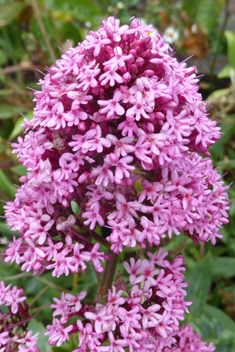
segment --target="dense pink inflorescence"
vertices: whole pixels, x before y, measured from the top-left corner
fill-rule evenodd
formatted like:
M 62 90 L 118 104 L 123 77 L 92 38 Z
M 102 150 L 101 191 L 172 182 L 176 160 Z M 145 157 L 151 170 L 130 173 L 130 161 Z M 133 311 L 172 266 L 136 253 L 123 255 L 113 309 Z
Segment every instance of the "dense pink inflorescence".
M 18 289 L 17 285 L 12 288 L 11 289 L 11 285 L 5 286 L 4 282 L 0 280 L 0 308 L 7 307 L 7 313 L 4 309 L 0 309 L 0 352 L 6 351 L 6 352 L 10 351 L 33 352 L 39 352 L 39 349 L 36 344 L 38 336 L 38 333 L 33 336 L 33 331 L 27 329 L 28 324 L 31 318 L 32 318 L 29 314 L 29 309 L 25 299 L 28 298 L 24 296 L 24 289 Z
M 97 32 L 90 32 L 84 41 L 75 48 L 69 48 L 41 80 L 42 90 L 35 92 L 36 107 L 32 121 L 25 120 L 26 134 L 24 139 L 18 137 L 18 143 L 13 143 L 14 151 L 28 170 L 27 176 L 21 178 L 23 185 L 18 189 L 15 201 L 5 205 L 7 224 L 22 234 L 6 251 L 6 260 L 20 264 L 24 270 L 40 273 L 46 269 L 53 269 L 53 276 L 86 269 L 86 262 L 92 260 L 96 270 L 103 271 L 102 262 L 108 257 L 99 251 L 99 245 L 92 245 L 92 238 L 99 239 L 95 231 L 96 225 L 111 229 L 107 239 L 115 253 L 122 251 L 123 246 L 132 247 L 139 243 L 141 247 L 159 245 L 161 238 L 185 231 L 195 242 L 211 240 L 215 244 L 220 227 L 227 222 L 228 199 L 222 182 L 210 159 L 200 157 L 199 153 L 209 156 L 208 147 L 220 138 L 218 126 L 207 117 L 206 105 L 198 92 L 196 67 L 187 68 L 186 63 L 178 63 L 172 54 L 172 50 L 160 35 L 150 38 L 151 26 L 143 26 L 137 19 L 133 19 L 130 26 L 121 26 L 118 19 L 111 17 L 104 21 Z M 72 210 L 77 203 L 76 215 Z
M 188 325 L 184 325 L 181 330 L 177 333 L 176 338 L 176 342 L 174 346 L 170 348 L 167 347 L 162 351 L 167 352 L 193 352 L 197 351 L 204 352 L 211 352 L 215 351 L 215 348 L 211 342 L 207 347 L 205 342 L 203 342 L 199 334 L 195 334 L 192 327 Z
M 184 277 L 181 272 L 185 270 L 183 257 L 176 257 L 171 265 L 164 257 L 168 254 L 160 249 L 156 255 L 148 253 L 150 259 L 130 259 L 130 263 L 123 263 L 130 276 L 128 282 L 116 278 L 115 285 L 109 291 L 106 304 L 96 303 L 92 305 L 82 305 L 81 301 L 86 295 L 85 291 L 76 296 L 62 293 L 61 300 L 54 298 L 55 303 L 50 306 L 55 309 L 54 314 L 53 324 L 48 326 L 49 344 L 59 346 L 68 339 L 70 334 L 79 332 L 78 339 L 78 347 L 75 351 L 119 352 L 130 351 L 150 352 L 171 351 L 190 351 L 211 352 L 215 350 L 211 343 L 208 347 L 193 333 L 192 328 L 186 325 L 180 331 L 179 320 L 184 320 L 184 311 L 188 312 L 187 306 L 192 303 L 184 300 L 186 295 L 185 287 L 188 283 L 183 283 Z M 69 319 L 77 317 L 77 321 L 71 323 Z

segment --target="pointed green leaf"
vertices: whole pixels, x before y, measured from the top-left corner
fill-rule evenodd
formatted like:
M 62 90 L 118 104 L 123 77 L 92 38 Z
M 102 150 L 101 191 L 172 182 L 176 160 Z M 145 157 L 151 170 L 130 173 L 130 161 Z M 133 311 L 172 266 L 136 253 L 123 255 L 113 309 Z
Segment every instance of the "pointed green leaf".
M 27 112 L 30 110 L 24 107 L 17 106 L 13 106 L 8 104 L 3 104 L 1 105 L 0 106 L 0 119 L 7 119 L 12 118 L 12 117 L 17 115 L 21 112 L 22 113 Z
M 9 137 L 9 141 L 13 140 L 16 137 L 22 132 L 23 128 L 21 125 L 24 123 L 24 117 L 22 116 L 20 116 L 17 120 L 12 131 L 10 136 Z M 30 121 L 33 117 L 33 111 L 29 111 L 26 115 L 25 113 L 25 117 L 29 119 Z
M 13 238 L 13 236 L 19 236 L 19 235 L 18 231 L 13 231 L 5 224 L 7 223 L 1 222 L 0 223 L 0 233 L 1 233 L 3 237 Z
M 213 260 L 212 273 L 213 276 L 217 276 L 225 278 L 227 278 L 235 276 L 235 258 L 231 257 L 218 257 Z
M 194 302 L 190 308 L 190 312 L 194 315 L 200 315 L 206 302 L 211 283 L 212 267 L 212 257 L 209 252 L 203 259 L 199 261 L 189 275 L 187 275 L 186 280 L 189 284 L 186 290 L 188 294 L 187 293 L 186 299 Z
M 232 168 L 230 167 L 235 168 L 235 159 L 233 160 L 224 160 L 217 163 L 217 166 L 224 168 L 228 167 L 230 168 Z
M 228 51 L 227 49 L 228 55 L 228 57 L 229 65 L 235 69 L 235 33 L 234 33 L 230 31 L 225 31 L 224 33 L 226 37 L 228 45 Z
M 207 97 L 206 101 L 208 101 L 208 102 L 212 100 L 213 101 L 227 94 L 229 90 L 229 88 L 222 88 L 224 89 L 219 89 L 213 92 Z
M 196 17 L 195 19 L 198 24 L 200 25 L 201 29 L 206 31 L 209 32 L 214 28 L 217 26 L 218 20 L 218 5 L 217 5 L 215 0 L 208 0 L 206 1 L 198 1 Z
M 10 168 L 10 171 L 21 177 L 22 176 L 26 175 L 27 174 L 27 170 L 25 166 L 21 164 L 17 164 L 17 165 Z
M 17 189 L 13 188 L 12 184 L 9 180 L 5 174 L 3 170 L 0 170 L 0 189 L 3 191 L 12 198 L 14 198 L 15 192 L 16 194 L 16 190 Z
M 231 331 L 235 332 L 235 322 L 226 314 L 221 310 L 218 308 L 211 305 L 206 304 L 204 307 L 204 313 L 212 319 L 213 318 L 215 319 L 222 325 L 227 329 Z
M 40 351 L 51 351 L 51 347 L 48 342 L 48 338 L 49 337 L 45 336 L 44 337 L 45 327 L 42 322 L 39 322 L 36 318 L 32 318 L 34 319 L 31 319 L 28 326 L 28 330 L 32 330 L 34 336 L 38 331 L 39 333 L 39 334 L 37 342 L 37 346 L 38 346 Z
M 18 15 L 23 9 L 26 5 L 22 2 L 16 1 L 10 3 L 0 4 L 0 27 L 2 27 L 10 23 L 13 19 L 17 17 Z
M 221 134 L 221 139 L 214 144 L 208 149 L 217 160 L 221 160 L 223 157 L 224 149 L 224 145 L 231 140 L 235 132 L 235 121 L 234 119 L 235 115 L 233 114 L 234 115 L 230 115 L 226 122 L 221 123 L 219 126 L 221 127 L 221 132 L 224 134 Z
M 6 55 L 5 51 L 4 51 L 0 49 L 0 65 L 3 65 L 7 59 L 7 55 Z M 0 90 L 0 95 L 4 95 L 5 94 L 1 92 L 5 90 Z M 6 89 L 5 91 L 7 91 Z
M 219 72 L 218 77 L 219 79 L 223 78 L 227 78 L 230 77 L 230 72 L 231 66 L 229 65 L 227 65 Z
M 92 24 L 97 25 L 100 23 L 100 18 L 102 17 L 102 13 L 101 13 L 99 8 L 95 3 L 90 0 L 72 0 L 68 1 L 60 0 L 47 0 L 45 4 L 47 9 L 53 11 L 62 12 L 62 13 L 70 15 L 72 18 L 77 19 L 81 21 L 90 21 Z

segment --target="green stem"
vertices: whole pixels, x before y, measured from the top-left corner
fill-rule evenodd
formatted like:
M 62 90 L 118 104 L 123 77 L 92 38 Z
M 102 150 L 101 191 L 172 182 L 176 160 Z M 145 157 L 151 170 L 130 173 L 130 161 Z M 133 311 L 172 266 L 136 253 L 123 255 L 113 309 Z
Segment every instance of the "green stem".
M 49 38 L 46 31 L 45 27 L 41 18 L 39 9 L 37 4 L 37 0 L 32 0 L 32 5 L 34 10 L 35 16 L 37 20 L 39 27 L 45 42 L 47 48 L 51 58 L 52 62 L 54 62 L 56 61 L 56 57 L 54 53 L 53 49 L 50 43 Z
M 213 59 L 210 69 L 210 80 L 211 90 L 213 90 L 214 80 L 214 72 L 215 66 L 219 52 L 220 46 L 224 33 L 229 15 L 228 4 L 229 6 L 229 0 L 225 0 L 225 13 L 223 23 L 220 31 L 218 36 L 216 37 L 218 38 L 217 41 L 216 47 Z
M 33 305 L 37 300 L 37 299 L 45 293 L 49 288 L 50 287 L 46 286 L 32 299 L 28 305 L 29 305 L 29 307 Z
M 36 279 L 42 282 L 48 286 L 49 287 L 57 289 L 59 291 L 63 292 L 70 293 L 70 291 L 65 289 L 64 288 L 57 285 L 49 281 L 43 277 L 39 276 L 35 277 L 35 276 L 29 273 L 22 273 L 17 275 L 6 277 L 7 278 L 1 277 L 0 276 L 0 280 L 5 281 L 10 281 L 24 277 L 31 277 Z
M 64 288 L 54 284 L 46 279 L 42 277 L 38 276 L 36 277 L 32 275 L 29 276 L 34 277 L 38 280 L 44 283 L 48 286 L 52 288 L 54 288 L 58 290 L 59 291 L 67 293 L 70 293 L 70 291 L 65 289 Z
M 29 311 L 30 316 L 32 313 L 36 312 L 36 313 L 45 309 L 49 309 L 50 307 L 50 305 L 42 305 L 44 306 L 37 307 L 30 310 Z
M 110 260 L 107 261 L 103 277 L 102 286 L 102 288 L 105 288 L 110 289 L 112 285 L 118 260 L 118 258 L 119 254 L 115 254 L 112 250 L 109 250 L 109 252 Z
M 91 231 L 92 237 L 98 242 L 103 245 L 108 249 L 110 249 L 110 243 L 104 238 L 96 233 L 97 232 Z
M 97 282 L 97 286 L 98 290 L 97 288 L 98 292 L 99 292 L 99 291 L 102 286 L 102 277 L 103 277 L 101 273 L 96 271 L 95 267 L 94 266 L 93 264 L 94 271 L 96 276 Z
M 0 277 L 0 280 L 5 281 L 9 281 L 18 279 L 24 277 L 31 276 L 31 274 L 25 273 L 26 272 L 19 274 L 11 276 L 5 277 Z

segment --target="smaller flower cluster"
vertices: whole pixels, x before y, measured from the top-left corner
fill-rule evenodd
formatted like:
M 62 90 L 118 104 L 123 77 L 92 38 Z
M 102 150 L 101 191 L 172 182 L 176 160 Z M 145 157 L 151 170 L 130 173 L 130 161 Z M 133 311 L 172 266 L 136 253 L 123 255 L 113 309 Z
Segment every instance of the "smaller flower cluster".
M 99 242 L 94 245 L 88 241 L 84 245 L 77 242 L 74 244 L 72 234 L 65 235 L 64 244 L 60 241 L 54 241 L 48 238 L 48 246 L 44 246 L 40 247 L 29 238 L 25 238 L 25 243 L 23 242 L 23 238 L 21 237 L 17 239 L 14 236 L 14 241 L 8 245 L 10 246 L 6 251 L 6 256 L 5 260 L 6 262 L 10 261 L 11 263 L 15 260 L 17 264 L 23 263 L 22 270 L 26 270 L 27 272 L 34 268 L 34 274 L 41 274 L 46 269 L 53 269 L 52 276 L 60 277 L 62 274 L 69 275 L 69 272 L 76 274 L 80 268 L 84 273 L 87 267 L 85 263 L 89 261 L 93 263 L 95 270 L 99 272 L 103 272 L 104 268 L 101 264 L 101 261 L 105 262 L 105 259 L 109 259 L 109 255 L 99 251 L 100 246 Z M 36 223 L 34 223 L 35 227 Z
M 54 298 L 55 303 L 50 306 L 55 309 L 54 314 L 53 324 L 48 326 L 49 344 L 59 346 L 68 339 L 70 334 L 79 333 L 79 340 L 77 352 L 93 351 L 102 352 L 124 352 L 126 347 L 130 351 L 150 352 L 157 351 L 162 351 L 166 348 L 170 348 L 173 344 L 177 344 L 177 333 L 180 337 L 179 320 L 184 320 L 184 311 L 188 312 L 187 306 L 192 303 L 184 300 L 187 292 L 183 289 L 188 284 L 183 282 L 184 278 L 182 274 L 184 261 L 182 256 L 176 257 L 171 265 L 165 258 L 167 252 L 163 253 L 161 248 L 157 254 L 148 253 L 150 260 L 130 258 L 130 263 L 124 262 L 125 268 L 130 275 L 129 281 L 125 282 L 120 276 L 116 278 L 115 285 L 108 293 L 106 305 L 99 303 L 82 305 L 81 300 L 87 295 L 85 290 L 77 296 L 62 293 L 61 299 Z M 77 322 L 69 323 L 72 317 L 78 317 Z M 59 315 L 60 319 L 55 317 Z
M 10 351 L 33 352 L 39 352 L 39 349 L 36 345 L 38 333 L 33 336 L 33 331 L 27 329 L 29 321 L 32 317 L 29 315 L 28 306 L 26 302 L 26 298 L 28 298 L 24 296 L 24 289 L 18 289 L 17 285 L 12 288 L 11 289 L 11 285 L 5 286 L 4 282 L 0 280 L 0 308 L 3 304 L 8 308 L 8 312 L 4 313 L 4 312 L 0 310 L 0 352 L 6 351 Z
M 199 334 L 194 334 L 193 328 L 192 327 L 188 325 L 184 325 L 177 335 L 177 342 L 173 347 L 169 348 L 168 347 L 164 349 L 164 352 L 193 352 L 197 351 L 204 352 L 211 352 L 215 351 L 215 348 L 212 342 L 207 347 L 205 342 L 203 342 Z

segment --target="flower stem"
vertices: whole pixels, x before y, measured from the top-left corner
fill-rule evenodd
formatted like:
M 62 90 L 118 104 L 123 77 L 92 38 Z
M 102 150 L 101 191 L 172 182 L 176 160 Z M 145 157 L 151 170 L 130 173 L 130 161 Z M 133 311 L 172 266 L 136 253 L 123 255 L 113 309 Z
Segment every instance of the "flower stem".
M 102 288 L 105 288 L 110 289 L 112 285 L 116 268 L 119 254 L 115 254 L 112 250 L 109 250 L 109 252 L 110 260 L 108 260 L 105 268 L 102 284 Z
M 37 299 L 45 293 L 49 288 L 49 286 L 45 286 L 34 298 L 30 301 L 28 305 L 29 307 L 33 305 L 37 300 Z
M 32 5 L 34 10 L 35 16 L 37 20 L 39 27 L 45 42 L 47 48 L 50 55 L 50 57 L 53 63 L 56 61 L 56 57 L 53 50 L 48 37 L 45 27 L 41 18 L 40 12 L 37 4 L 37 0 L 32 0 Z
M 211 88 L 209 89 L 213 90 L 214 88 L 214 72 L 215 66 L 219 53 L 220 46 L 224 35 L 224 33 L 229 16 L 230 15 L 229 10 L 229 1 L 231 0 L 225 0 L 224 11 L 224 18 L 221 29 L 220 30 L 218 35 L 217 36 L 217 41 L 214 55 L 212 63 L 210 69 L 210 82 Z
M 104 238 L 97 234 L 96 232 L 92 231 L 91 234 L 92 232 L 92 237 L 98 242 L 103 245 L 108 249 L 110 249 L 110 245 L 111 246 L 109 242 Z

